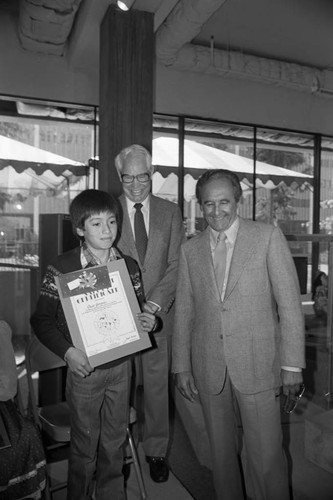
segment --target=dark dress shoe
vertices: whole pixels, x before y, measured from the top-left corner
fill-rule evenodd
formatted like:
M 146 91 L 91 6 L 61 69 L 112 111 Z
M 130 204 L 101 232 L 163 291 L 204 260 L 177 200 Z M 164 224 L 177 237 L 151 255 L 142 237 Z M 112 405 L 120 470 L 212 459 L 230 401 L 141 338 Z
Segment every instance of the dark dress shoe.
M 122 473 L 123 473 L 125 486 L 126 486 L 128 480 L 130 475 L 131 468 L 129 463 L 125 463 L 123 464 Z
M 154 457 L 148 456 L 147 455 L 146 460 L 149 464 L 150 471 L 150 475 L 153 481 L 158 483 L 165 482 L 168 480 L 169 474 L 169 469 L 167 464 L 165 458 L 161 457 Z

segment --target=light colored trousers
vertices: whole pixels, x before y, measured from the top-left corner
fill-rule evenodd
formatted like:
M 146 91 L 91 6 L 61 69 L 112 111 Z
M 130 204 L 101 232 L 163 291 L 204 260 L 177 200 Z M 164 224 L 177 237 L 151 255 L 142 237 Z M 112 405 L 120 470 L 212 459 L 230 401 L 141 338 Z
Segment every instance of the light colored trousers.
M 290 500 L 288 478 L 287 463 L 282 444 L 283 439 L 281 426 L 279 398 L 275 397 L 275 391 L 271 390 L 255 394 L 242 394 L 233 387 L 228 374 L 225 385 L 220 394 L 214 395 L 199 393 L 210 442 L 212 457 L 214 483 L 217 500 L 241 500 L 245 497 L 239 456 L 240 452 L 239 439 L 239 433 L 237 426 L 236 411 L 238 411 L 243 429 L 243 438 L 245 458 L 245 465 L 244 472 L 247 496 L 253 500 Z

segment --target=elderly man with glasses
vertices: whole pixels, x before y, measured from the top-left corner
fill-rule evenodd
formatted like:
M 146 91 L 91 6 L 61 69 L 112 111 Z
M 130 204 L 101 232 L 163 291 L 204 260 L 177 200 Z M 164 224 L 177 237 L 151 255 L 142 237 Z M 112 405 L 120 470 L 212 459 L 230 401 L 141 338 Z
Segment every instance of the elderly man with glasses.
M 122 183 L 123 193 L 120 199 L 123 210 L 123 218 L 118 248 L 137 261 L 141 269 L 145 298 L 145 310 L 160 317 L 162 328 L 154 334 L 152 341 L 154 347 L 136 356 L 136 373 L 142 375 L 144 423 L 142 444 L 150 470 L 151 478 L 156 482 L 167 481 L 169 472 L 166 457 L 169 439 L 169 368 L 171 331 L 173 320 L 173 305 L 175 294 L 179 253 L 181 244 L 185 239 L 183 223 L 181 213 L 177 205 L 166 200 L 153 196 L 151 190 L 153 169 L 151 155 L 144 147 L 134 144 L 122 150 L 116 158 L 115 164 Z

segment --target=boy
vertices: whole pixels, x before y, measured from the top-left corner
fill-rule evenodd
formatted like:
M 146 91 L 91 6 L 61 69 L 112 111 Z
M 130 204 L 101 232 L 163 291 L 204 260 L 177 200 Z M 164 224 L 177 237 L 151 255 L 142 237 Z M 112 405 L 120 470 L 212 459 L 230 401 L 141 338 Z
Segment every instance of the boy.
M 49 265 L 44 278 L 36 310 L 31 318 L 31 324 L 37 336 L 47 347 L 66 361 L 68 368 L 66 387 L 66 396 L 71 414 L 71 442 L 67 496 L 68 500 L 87 500 L 92 498 L 94 477 L 96 481 L 95 500 L 125 500 L 123 472 L 123 447 L 126 437 L 126 428 L 128 424 L 130 377 L 130 358 L 126 357 L 92 369 L 84 352 L 74 347 L 61 305 L 55 282 L 55 276 L 91 266 L 105 264 L 110 261 L 123 257 L 113 245 L 117 236 L 119 212 L 116 200 L 104 191 L 90 189 L 80 193 L 70 204 L 70 214 L 74 232 L 80 239 L 81 246 L 59 256 L 54 265 Z M 142 303 L 142 290 L 139 270 L 135 261 L 129 257 L 124 256 L 139 302 Z M 153 330 L 155 325 L 155 316 L 148 313 L 139 313 L 139 320 L 144 331 L 148 332 Z

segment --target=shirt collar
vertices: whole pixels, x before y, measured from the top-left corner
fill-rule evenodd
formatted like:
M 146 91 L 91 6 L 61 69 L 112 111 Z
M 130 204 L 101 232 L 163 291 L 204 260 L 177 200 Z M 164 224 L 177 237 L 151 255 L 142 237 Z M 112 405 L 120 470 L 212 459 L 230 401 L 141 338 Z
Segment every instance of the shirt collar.
M 239 221 L 239 217 L 237 216 L 235 220 L 232 224 L 224 233 L 226 237 L 226 241 L 233 246 L 235 243 L 239 227 L 240 222 Z M 212 228 L 210 226 L 210 239 L 212 247 L 215 248 L 217 244 L 217 239 L 220 233 L 220 232 L 216 231 Z
M 90 267 L 98 265 L 102 265 L 101 261 L 92 253 L 85 242 L 83 242 L 81 246 L 81 254 L 80 256 L 82 268 Z M 121 258 L 121 256 L 117 249 L 111 246 L 110 250 L 109 259 L 108 257 L 108 262 Z
M 133 211 L 131 210 L 135 211 L 134 205 L 138 202 L 134 202 L 125 196 L 128 212 Z M 149 208 L 150 194 L 148 194 L 148 196 L 141 202 L 143 206 L 142 209 L 144 210 L 148 210 Z

